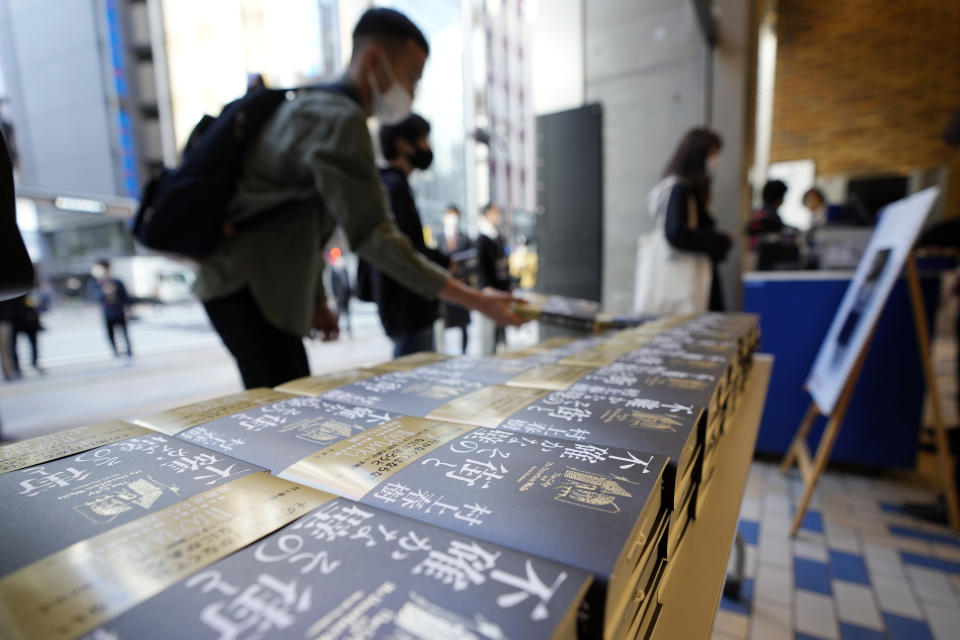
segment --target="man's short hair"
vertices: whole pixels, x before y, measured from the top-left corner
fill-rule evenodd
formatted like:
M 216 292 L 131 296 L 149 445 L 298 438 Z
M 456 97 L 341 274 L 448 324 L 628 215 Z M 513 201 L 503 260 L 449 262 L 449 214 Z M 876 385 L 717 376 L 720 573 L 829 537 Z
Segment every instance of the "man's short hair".
M 814 187 L 807 190 L 804 194 L 801 201 L 805 203 L 807 199 L 810 195 L 814 195 L 818 197 L 822 203 L 826 203 L 826 198 L 824 194 L 820 189 Z
M 108 259 L 104 258 L 100 258 L 95 261 L 95 264 L 109 270 L 110 268 L 110 262 Z
M 460 216 L 461 214 L 460 210 L 459 210 L 458 206 L 452 203 L 449 203 L 446 208 L 445 212 L 452 212 L 456 213 L 456 215 Z
M 762 192 L 762 199 L 764 204 L 772 204 L 783 198 L 788 189 L 786 184 L 780 180 L 770 180 L 764 186 Z
M 389 161 L 395 160 L 398 154 L 396 143 L 401 138 L 413 145 L 422 137 L 429 135 L 431 128 L 429 122 L 416 113 L 412 113 L 402 121 L 394 125 L 384 125 L 380 127 L 378 136 L 381 150 L 385 159 Z
M 391 9 L 383 8 L 373 8 L 363 13 L 356 25 L 352 35 L 353 41 L 352 58 L 370 41 L 378 41 L 390 52 L 396 51 L 411 39 L 429 55 L 429 45 L 424 35 L 416 25 L 402 13 Z
M 493 202 L 489 202 L 483 206 L 480 213 L 485 217 L 488 213 L 488 212 L 494 209 L 499 209 L 499 206 Z

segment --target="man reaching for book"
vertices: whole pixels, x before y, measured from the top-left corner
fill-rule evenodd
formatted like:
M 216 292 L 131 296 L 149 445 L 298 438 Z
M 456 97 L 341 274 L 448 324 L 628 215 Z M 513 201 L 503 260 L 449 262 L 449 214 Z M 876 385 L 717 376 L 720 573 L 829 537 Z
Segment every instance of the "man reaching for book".
M 279 107 L 245 156 L 235 195 L 228 209 L 229 222 L 257 219 L 229 238 L 201 263 L 196 288 L 214 327 L 237 362 L 245 387 L 270 386 L 310 374 L 302 339 L 314 329 L 328 339 L 336 338 L 336 317 L 327 307 L 322 283 L 323 249 L 337 226 L 342 227 L 353 250 L 383 272 L 424 298 L 439 298 L 483 313 L 500 325 L 518 325 L 523 321 L 510 311 L 511 296 L 504 292 L 471 289 L 417 253 L 392 221 L 381 185 L 366 121 L 371 115 L 386 125 L 406 118 L 430 48 L 422 33 L 405 15 L 388 9 L 371 9 L 362 15 L 353 32 L 353 52 L 347 71 L 332 87 L 307 89 Z

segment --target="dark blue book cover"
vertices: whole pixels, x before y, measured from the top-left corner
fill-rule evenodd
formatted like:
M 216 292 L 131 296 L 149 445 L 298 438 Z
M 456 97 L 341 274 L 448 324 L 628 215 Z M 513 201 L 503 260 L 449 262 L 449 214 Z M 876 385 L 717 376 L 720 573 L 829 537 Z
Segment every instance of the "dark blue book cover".
M 216 640 L 226 638 L 423 639 L 515 639 L 572 640 L 576 637 L 576 615 L 591 578 L 587 572 L 342 498 L 335 498 L 295 522 L 178 583 L 109 622 L 87 636 L 88 640 L 128 640 L 183 638 Z
M 289 468 L 285 474 L 289 479 L 431 524 L 528 553 L 533 553 L 593 573 L 596 579 L 589 598 L 593 625 L 611 621 L 626 605 L 642 569 L 640 561 L 661 511 L 661 480 L 667 457 L 655 454 L 556 439 L 525 436 L 508 431 L 404 418 L 368 430 L 327 448 Z
M 0 522 L 0 537 L 3 541 L 3 552 L 0 556 L 0 575 L 8 574 L 68 546 L 249 474 L 264 471 L 256 465 L 157 433 L 152 433 L 127 439 L 55 461 L 0 475 L 0 504 L 4 504 L 4 516 Z

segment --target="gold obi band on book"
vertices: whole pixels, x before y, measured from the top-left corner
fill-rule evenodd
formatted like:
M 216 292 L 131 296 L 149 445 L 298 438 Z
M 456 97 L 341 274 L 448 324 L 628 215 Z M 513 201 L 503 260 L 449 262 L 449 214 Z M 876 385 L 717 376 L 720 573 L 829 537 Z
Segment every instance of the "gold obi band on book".
M 15 471 L 93 449 L 133 437 L 152 433 L 149 429 L 123 421 L 111 421 L 72 429 L 25 440 L 0 447 L 0 474 Z
M 12 640 L 40 638 L 47 640 L 69 640 L 85 633 L 153 596 L 193 573 L 273 532 L 336 497 L 263 473 L 246 476 L 65 548 L 0 579 L 0 637 Z

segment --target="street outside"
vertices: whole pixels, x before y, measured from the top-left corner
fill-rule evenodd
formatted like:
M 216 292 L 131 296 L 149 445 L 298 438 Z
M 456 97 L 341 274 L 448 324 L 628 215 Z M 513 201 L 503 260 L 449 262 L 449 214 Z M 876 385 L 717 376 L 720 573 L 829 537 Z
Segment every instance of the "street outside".
M 242 385 L 232 359 L 211 327 L 201 306 L 195 302 L 172 305 L 138 305 L 129 326 L 134 358 L 115 358 L 107 340 L 100 309 L 96 306 L 61 306 L 42 316 L 44 330 L 39 336 L 41 374 L 30 367 L 29 344 L 22 335 L 17 348 L 23 379 L 0 384 L 0 437 L 5 440 L 32 437 L 85 424 L 130 418 L 242 390 Z M 382 362 L 391 358 L 392 345 L 381 329 L 375 306 L 364 302 L 351 304 L 352 336 L 346 332 L 346 323 L 341 321 L 341 338 L 335 342 L 306 341 L 313 374 Z M 535 340 L 536 328 L 530 325 L 507 333 L 510 345 L 529 344 Z M 459 346 L 459 334 L 451 329 L 445 337 L 444 351 L 455 354 Z M 473 321 L 470 326 L 471 353 L 479 354 L 480 323 Z

